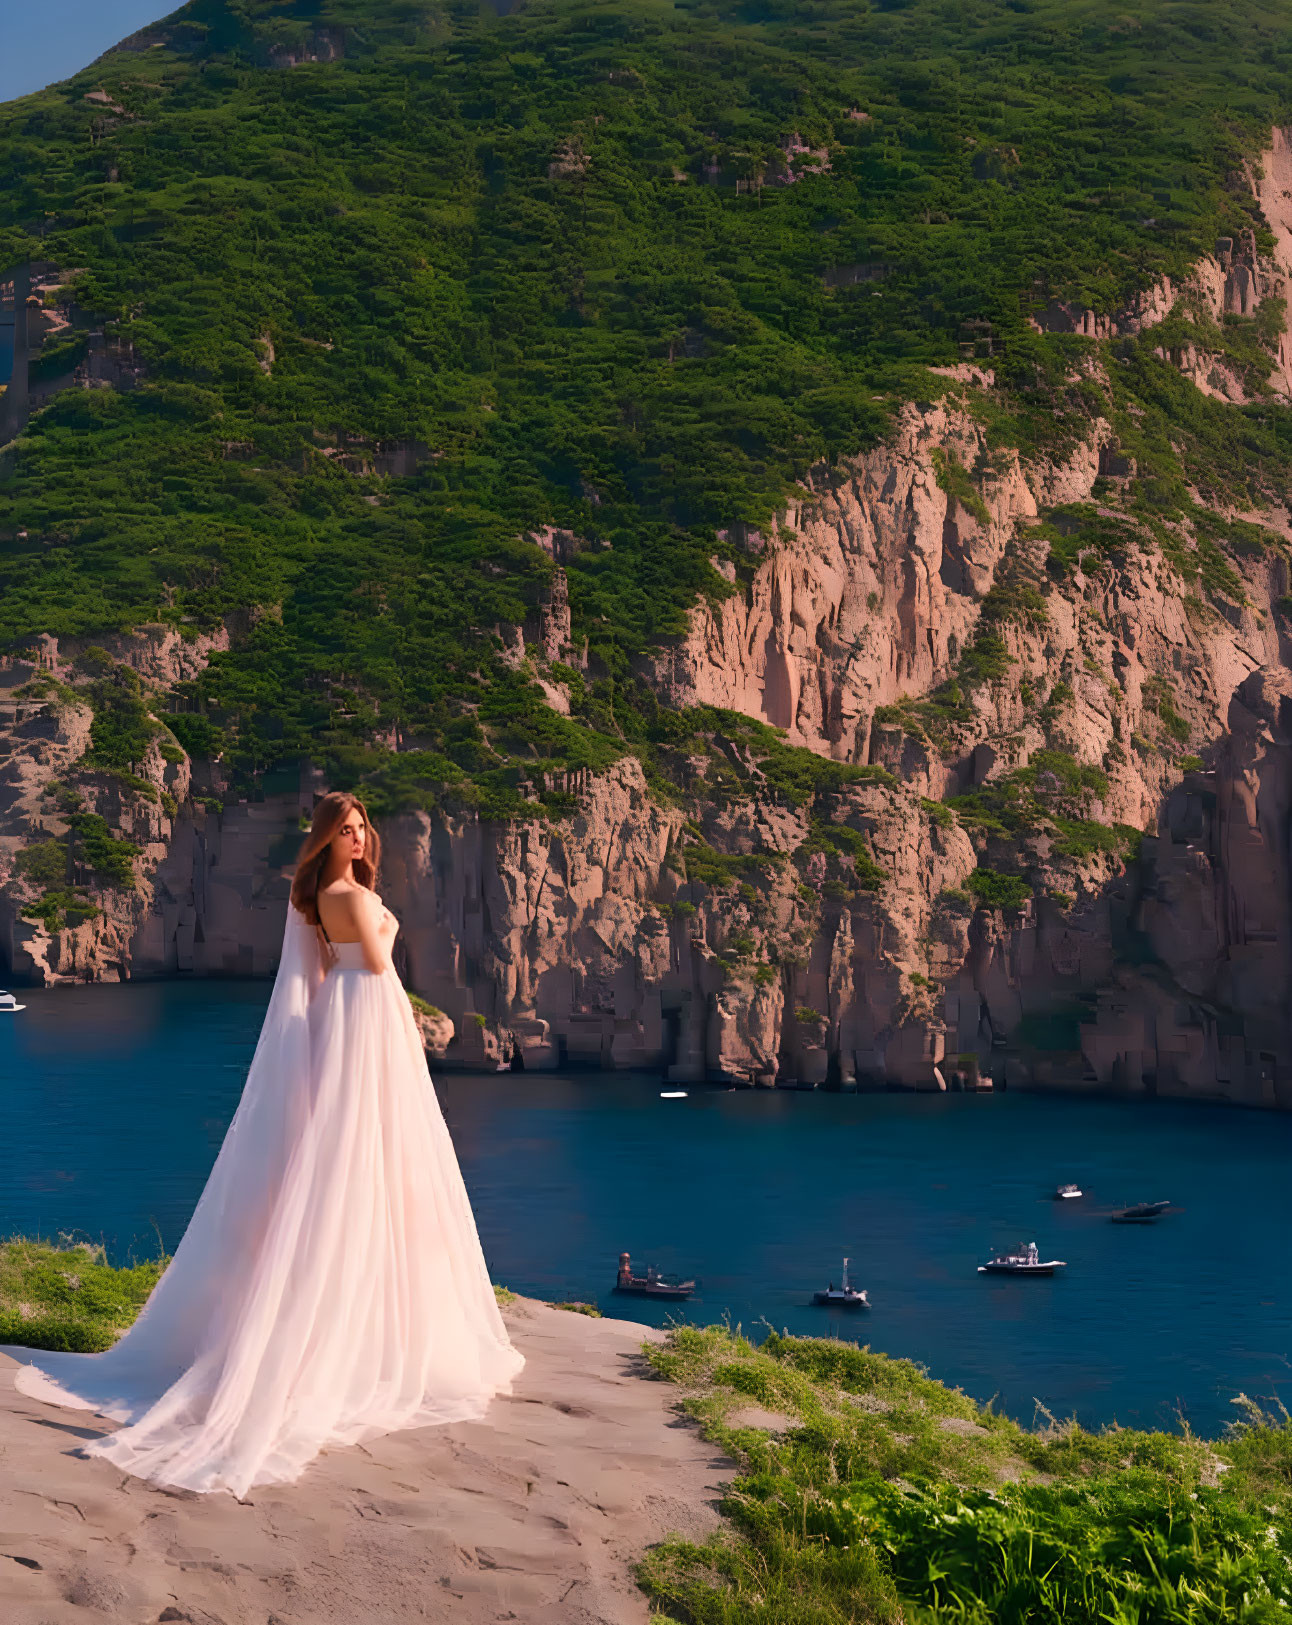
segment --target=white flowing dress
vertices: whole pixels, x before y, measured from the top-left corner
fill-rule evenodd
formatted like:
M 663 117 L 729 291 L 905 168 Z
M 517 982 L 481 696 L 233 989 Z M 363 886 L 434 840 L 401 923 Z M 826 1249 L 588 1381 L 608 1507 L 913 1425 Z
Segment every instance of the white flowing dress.
M 337 944 L 331 968 L 322 966 L 314 931 L 290 904 L 282 961 L 241 1102 L 182 1242 L 134 1326 L 109 1350 L 96 1356 L 6 1348 L 22 1362 L 15 1385 L 32 1398 L 97 1411 L 126 1425 L 87 1446 L 87 1453 L 156 1483 L 243 1496 L 252 1486 L 294 1480 L 322 1447 L 357 1443 L 388 1431 L 481 1417 L 492 1396 L 507 1390 L 524 1361 L 507 1340 L 457 1161 L 429 1076 L 420 1037 L 397 972 L 370 973 L 358 943 Z

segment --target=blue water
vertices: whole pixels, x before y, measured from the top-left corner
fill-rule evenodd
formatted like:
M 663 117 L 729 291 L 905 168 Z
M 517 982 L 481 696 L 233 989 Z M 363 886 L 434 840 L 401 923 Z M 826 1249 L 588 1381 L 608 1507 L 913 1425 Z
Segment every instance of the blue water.
M 699 1278 L 700 1292 L 681 1317 L 858 1337 L 1031 1421 L 1037 1399 L 1058 1416 L 1220 1432 L 1237 1393 L 1292 1401 L 1291 1118 L 1186 1104 L 1054 1098 L 757 1093 L 693 1090 L 685 1100 L 660 1100 L 658 1081 L 634 1076 L 449 1076 L 438 1083 L 494 1278 L 523 1293 L 593 1300 L 616 1314 L 658 1323 L 678 1309 L 618 1299 L 608 1291 L 618 1251 Z M 105 1242 L 118 1258 L 176 1245 L 234 1109 L 267 995 L 265 984 L 205 982 L 25 992 L 27 1011 L 0 1019 L 0 1232 L 83 1233 Z M 1053 1280 L 988 1280 L 975 1271 L 988 1253 L 1031 1238 L 1069 1267 Z M 837 1275 L 845 1252 L 874 1303 L 870 1313 L 840 1317 L 807 1305 L 808 1290 Z M 1154 1227 L 1113 1226 L 1105 1213 L 1124 1201 L 1165 1196 L 1178 1206 Z M 1072 1179 L 1088 1194 L 1079 1204 L 1049 1200 L 1055 1183 Z

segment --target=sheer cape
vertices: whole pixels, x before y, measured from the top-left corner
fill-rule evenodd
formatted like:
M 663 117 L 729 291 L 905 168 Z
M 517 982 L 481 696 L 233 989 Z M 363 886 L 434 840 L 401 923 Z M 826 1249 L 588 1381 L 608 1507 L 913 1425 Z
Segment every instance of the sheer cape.
M 109 1351 L 95 1356 L 5 1349 L 23 1362 L 15 1385 L 30 1397 L 98 1411 L 127 1425 L 89 1444 L 86 1452 L 157 1483 L 243 1495 L 252 1485 L 293 1480 L 324 1445 L 351 1444 L 393 1429 L 478 1417 L 524 1363 L 506 1337 L 452 1144 L 442 1118 L 406 995 L 394 971 L 367 972 L 358 944 L 338 944 L 336 964 L 325 970 L 313 928 L 289 905 L 281 962 L 241 1100 L 185 1236 L 136 1322 Z

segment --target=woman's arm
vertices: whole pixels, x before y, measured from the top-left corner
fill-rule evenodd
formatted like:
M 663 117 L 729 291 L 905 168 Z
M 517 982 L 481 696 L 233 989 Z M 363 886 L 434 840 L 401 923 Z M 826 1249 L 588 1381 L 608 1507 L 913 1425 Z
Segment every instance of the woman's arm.
M 365 891 L 347 893 L 346 906 L 355 934 L 361 945 L 366 968 L 374 974 L 382 974 L 392 963 L 391 951 L 399 923 L 383 907 L 373 893 Z

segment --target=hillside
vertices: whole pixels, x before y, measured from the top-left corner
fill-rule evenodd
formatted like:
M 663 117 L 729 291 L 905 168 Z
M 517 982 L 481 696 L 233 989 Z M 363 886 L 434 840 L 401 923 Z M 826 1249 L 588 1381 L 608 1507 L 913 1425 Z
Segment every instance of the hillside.
M 38 979 L 271 969 L 298 816 L 320 784 L 359 786 L 390 834 L 386 894 L 405 919 L 410 985 L 449 1014 L 464 1062 L 508 1052 L 763 1081 L 938 1087 L 983 1070 L 1015 1085 L 1118 1087 L 1290 1105 L 1287 646 L 1292 363 L 1285 297 L 1292 262 L 1291 27 L 1261 5 L 994 4 L 524 5 L 506 15 L 375 0 L 300 5 L 198 0 L 60 86 L 0 109 L 0 276 L 9 275 L 17 361 L 0 407 L 0 729 L 0 967 Z

